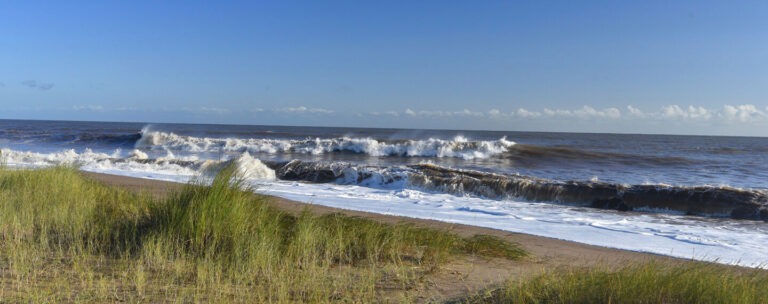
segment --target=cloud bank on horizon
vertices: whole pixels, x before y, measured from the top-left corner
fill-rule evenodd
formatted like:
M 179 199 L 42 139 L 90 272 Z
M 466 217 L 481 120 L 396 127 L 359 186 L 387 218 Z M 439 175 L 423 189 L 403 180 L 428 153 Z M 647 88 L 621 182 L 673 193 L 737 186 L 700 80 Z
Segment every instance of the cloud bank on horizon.
M 241 124 L 277 124 L 290 118 L 302 118 L 296 125 L 320 126 L 384 127 L 413 128 L 467 129 L 524 131 L 584 132 L 635 133 L 663 133 L 670 128 L 682 128 L 695 131 L 681 134 L 706 135 L 732 135 L 732 129 L 752 128 L 755 132 L 741 134 L 748 136 L 763 136 L 763 132 L 768 126 L 768 107 L 761 108 L 753 104 L 727 105 L 717 108 L 707 108 L 700 106 L 667 105 L 656 109 L 645 109 L 630 105 L 623 108 L 611 107 L 598 109 L 591 106 L 569 109 L 542 108 L 538 109 L 520 107 L 502 110 L 496 108 L 485 110 L 462 109 L 454 111 L 407 108 L 401 110 L 358 112 L 301 106 L 265 109 L 255 108 L 246 111 L 220 107 L 201 106 L 178 109 L 164 107 L 142 108 L 120 106 L 114 107 L 92 104 L 58 108 L 59 113 L 69 112 L 76 117 L 88 117 L 93 114 L 118 120 L 122 117 L 165 117 L 176 114 L 183 119 L 174 122 L 199 123 L 204 116 L 209 123 Z M 144 122 L 163 122 L 150 120 L 126 120 Z M 333 121 L 352 122 L 351 124 L 337 124 Z M 475 128 L 462 128 L 463 125 L 479 126 Z M 455 124 L 459 120 L 464 124 Z
M 128 2 L 124 3 L 0 3 L 0 119 L 114 120 L 119 121 L 252 124 L 586 132 L 692 134 L 768 136 L 768 21 L 768 3 L 725 3 L 702 1 L 655 1 L 598 3 L 563 1 L 541 2 L 451 2 L 426 0 L 416 3 L 225 2 L 219 3 Z

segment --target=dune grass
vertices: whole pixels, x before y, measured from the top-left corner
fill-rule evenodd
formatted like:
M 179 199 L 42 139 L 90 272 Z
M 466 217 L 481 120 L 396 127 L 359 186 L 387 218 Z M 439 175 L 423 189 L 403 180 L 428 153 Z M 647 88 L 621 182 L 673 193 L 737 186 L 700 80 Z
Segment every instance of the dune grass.
M 510 281 L 504 286 L 485 296 L 478 296 L 467 299 L 467 303 L 714 303 L 768 303 L 768 272 L 761 270 L 753 270 L 696 262 L 691 262 L 672 265 L 652 262 L 634 265 L 630 265 L 618 270 L 594 268 L 551 271 L 528 281 Z
M 0 302 L 116 302 L 373 302 L 389 290 L 401 291 L 395 301 L 411 301 L 409 292 L 423 277 L 457 254 L 473 254 L 514 259 L 526 255 L 518 246 L 485 236 L 463 239 L 452 233 L 403 225 L 392 225 L 336 214 L 316 216 L 306 211 L 296 216 L 281 211 L 267 204 L 264 198 L 247 191 L 241 191 L 232 167 L 226 168 L 206 186 L 191 184 L 167 197 L 159 198 L 106 186 L 81 176 L 75 168 L 60 167 L 35 170 L 10 170 L 0 167 Z
M 0 167 L 0 302 L 376 302 L 386 295 L 391 302 L 412 302 L 421 280 L 457 255 L 466 254 L 516 259 L 526 255 L 519 247 L 496 238 L 481 235 L 463 239 L 451 233 L 405 225 L 389 225 L 365 219 L 334 214 L 317 216 L 305 211 L 295 216 L 274 208 L 263 197 L 239 189 L 242 185 L 232 182 L 234 168 L 226 168 L 208 185 L 188 184 L 181 190 L 166 197 L 155 197 L 106 186 L 81 176 L 76 169 L 63 167 L 35 170 L 9 170 Z M 765 271 L 741 269 L 703 263 L 657 264 L 628 265 L 621 269 L 555 269 L 530 280 L 508 282 L 502 288 L 464 300 L 471 303 L 765 303 L 768 298 L 768 276 Z

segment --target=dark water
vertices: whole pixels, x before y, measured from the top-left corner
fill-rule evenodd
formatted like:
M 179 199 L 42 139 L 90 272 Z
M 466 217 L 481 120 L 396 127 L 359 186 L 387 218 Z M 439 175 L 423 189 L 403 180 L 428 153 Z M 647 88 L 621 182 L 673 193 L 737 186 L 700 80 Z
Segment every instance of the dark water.
M 486 196 L 507 196 L 569 202 L 568 190 L 583 193 L 588 190 L 608 186 L 612 189 L 581 199 L 588 204 L 599 205 L 604 204 L 611 208 L 633 207 L 628 193 L 636 193 L 644 187 L 656 189 L 654 193 L 643 193 L 644 200 L 675 200 L 671 204 L 682 203 L 737 204 L 752 202 L 760 206 L 755 212 L 765 209 L 764 189 L 768 189 L 768 138 L 651 135 L 600 134 L 435 130 L 374 129 L 311 127 L 125 123 L 0 120 L 0 147 L 14 151 L 49 153 L 70 149 L 80 154 L 86 149 L 111 155 L 115 158 L 128 158 L 135 149 L 147 155 L 145 162 L 155 159 L 189 161 L 233 159 L 246 152 L 278 169 L 293 159 L 303 161 L 303 167 L 293 165 L 293 170 L 315 171 L 325 169 L 329 179 L 338 178 L 342 167 L 368 167 L 368 171 L 398 171 L 399 176 L 410 175 L 410 183 L 442 191 L 457 191 Z M 515 183 L 547 185 L 552 195 L 541 197 L 511 186 L 508 181 L 501 185 L 500 179 L 520 179 L 524 179 Z M 469 178 L 460 170 L 471 170 L 478 174 L 474 185 L 462 179 Z M 423 164 L 435 165 L 439 170 L 424 170 Z M 293 175 L 295 179 L 320 181 L 309 177 Z M 426 177 L 426 181 L 413 177 L 414 172 Z M 370 176 L 361 173 L 360 181 Z M 658 188 L 670 192 L 659 194 Z M 567 189 L 561 185 L 576 185 Z

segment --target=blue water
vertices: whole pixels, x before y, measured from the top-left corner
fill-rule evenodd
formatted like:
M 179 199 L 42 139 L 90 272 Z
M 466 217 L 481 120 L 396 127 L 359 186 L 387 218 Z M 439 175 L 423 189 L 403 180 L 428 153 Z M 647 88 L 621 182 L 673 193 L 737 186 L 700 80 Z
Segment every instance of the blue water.
M 177 124 L 0 120 L 0 148 L 47 153 L 71 149 L 79 153 L 85 150 L 127 157 L 134 148 L 142 151 L 152 158 L 172 156 L 178 158 L 219 159 L 235 157 L 244 151 L 261 160 L 279 160 L 338 161 L 380 166 L 396 166 L 423 163 L 430 163 L 447 167 L 510 174 L 518 174 L 563 181 L 585 181 L 594 180 L 624 184 L 665 184 L 683 186 L 709 185 L 756 189 L 768 189 L 768 138 L 740 137 L 558 133 L 440 130 L 379 129 L 310 127 Z M 500 152 L 481 148 L 483 144 L 492 145 Z M 515 143 L 509 147 L 499 143 L 502 139 Z M 386 148 L 399 145 L 401 149 L 395 152 Z

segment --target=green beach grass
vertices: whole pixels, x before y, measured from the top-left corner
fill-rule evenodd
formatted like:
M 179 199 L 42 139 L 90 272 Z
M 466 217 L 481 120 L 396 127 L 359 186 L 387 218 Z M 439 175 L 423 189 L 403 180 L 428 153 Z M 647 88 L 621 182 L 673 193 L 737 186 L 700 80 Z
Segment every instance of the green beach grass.
M 444 264 L 461 255 L 519 259 L 527 254 L 517 245 L 484 234 L 464 239 L 452 233 L 402 224 L 394 225 L 339 214 L 315 215 L 306 210 L 296 215 L 279 210 L 268 203 L 266 198 L 241 189 L 232 167 L 226 168 L 207 185 L 189 184 L 167 196 L 159 197 L 107 186 L 82 176 L 75 168 L 61 167 L 33 170 L 11 170 L 0 167 L 0 302 L 250 302 L 378 302 L 384 297 L 391 302 L 415 302 L 419 285 Z M 469 303 L 768 303 L 768 274 L 763 271 L 714 264 L 682 261 L 675 263 L 650 263 L 632 264 L 617 270 L 601 267 L 552 269 L 532 279 L 512 279 L 503 285 L 457 301 Z
M 521 281 L 508 281 L 503 287 L 463 300 L 467 303 L 682 303 L 768 303 L 768 272 L 763 270 L 736 268 L 716 264 L 696 262 L 683 262 L 673 265 L 649 262 L 626 266 L 617 270 L 606 269 L 599 267 L 587 269 L 560 269 L 550 271 L 531 280 Z
M 516 259 L 526 255 L 519 247 L 492 237 L 481 236 L 465 239 L 448 232 L 403 225 L 388 225 L 365 219 L 336 214 L 316 216 L 306 211 L 298 215 L 292 215 L 270 206 L 263 197 L 241 189 L 232 167 L 226 168 L 207 185 L 188 184 L 180 191 L 161 198 L 103 185 L 80 175 L 76 168 L 57 167 L 37 170 L 0 170 L 0 302 L 328 302 L 373 302 L 389 290 L 402 291 L 394 301 L 412 301 L 409 291 L 425 276 L 456 255 L 467 254 Z

